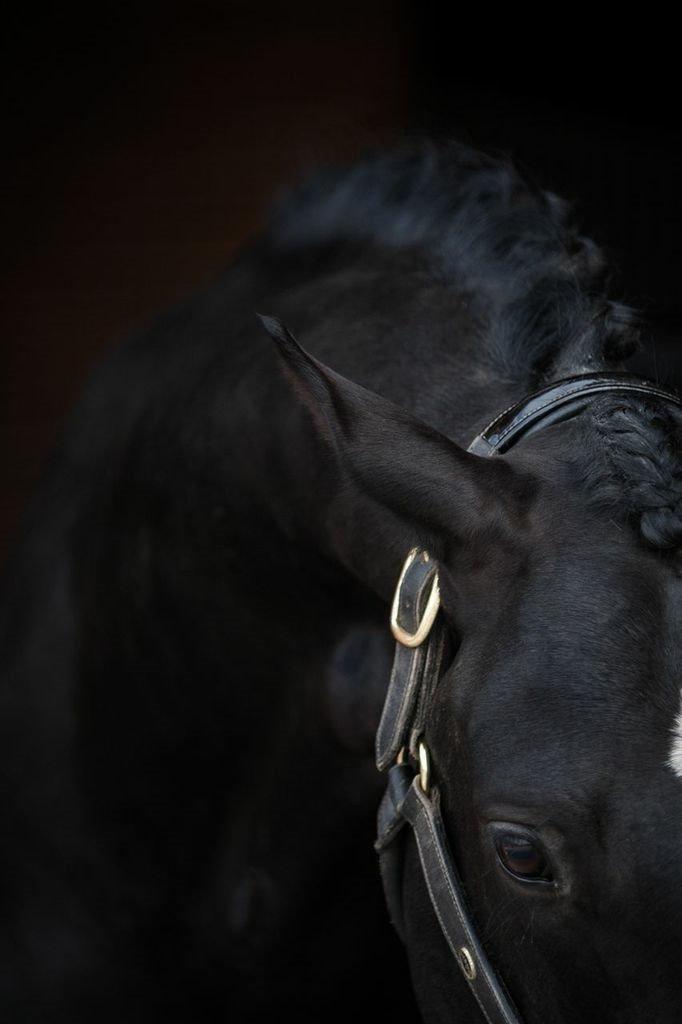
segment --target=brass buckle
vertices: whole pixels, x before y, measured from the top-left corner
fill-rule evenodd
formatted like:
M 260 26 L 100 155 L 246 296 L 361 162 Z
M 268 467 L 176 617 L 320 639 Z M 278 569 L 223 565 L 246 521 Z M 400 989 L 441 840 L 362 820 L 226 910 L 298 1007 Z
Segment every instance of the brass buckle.
M 420 739 L 417 745 L 417 758 L 419 766 L 419 772 L 418 774 L 420 786 L 425 795 L 429 796 L 431 771 L 430 756 L 429 751 L 424 741 Z M 404 745 L 398 753 L 396 760 L 397 765 L 407 764 L 411 756 Z
M 415 632 L 411 633 L 405 630 L 399 625 L 398 618 L 401 590 L 406 574 L 414 562 L 419 558 L 426 562 L 431 559 L 427 552 L 416 547 L 409 552 L 402 569 L 394 595 L 391 612 L 390 625 L 394 638 L 403 645 L 410 648 L 414 648 L 420 646 L 429 634 L 434 622 L 440 606 L 440 598 L 438 576 L 435 572 L 424 613 Z
M 429 797 L 431 771 L 430 756 L 429 751 L 424 742 L 420 740 L 418 746 L 419 776 L 420 786 L 425 795 Z

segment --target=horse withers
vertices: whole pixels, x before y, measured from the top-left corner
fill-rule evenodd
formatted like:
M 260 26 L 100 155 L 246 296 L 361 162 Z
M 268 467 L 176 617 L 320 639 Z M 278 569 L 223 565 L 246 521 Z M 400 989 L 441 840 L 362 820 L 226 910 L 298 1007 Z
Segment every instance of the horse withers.
M 412 990 L 425 1021 L 478 1024 L 502 1009 L 527 1023 L 678 1021 L 682 999 L 677 967 L 682 897 L 682 726 L 680 722 L 681 412 L 659 387 L 597 389 L 567 415 L 546 416 L 507 449 L 485 457 L 465 450 L 495 416 L 566 378 L 616 380 L 637 345 L 631 311 L 606 298 L 601 253 L 571 226 L 563 203 L 525 183 L 509 166 L 453 144 L 374 157 L 348 171 L 323 173 L 276 209 L 267 232 L 224 277 L 115 352 L 98 372 L 75 413 L 34 504 L 7 573 L 3 596 L 3 1011 L 7 1021 L 257 1021 L 288 1011 L 311 1021 L 412 1014 Z M 398 693 L 400 750 L 390 750 L 395 838 L 379 848 L 396 852 L 391 913 L 404 943 L 392 934 L 373 844 L 385 780 L 375 767 L 374 741 L 387 693 Z M 388 608 L 409 552 L 398 622 L 410 633 L 423 619 L 437 572 L 438 603 L 430 635 L 414 648 L 400 642 L 392 675 Z M 460 907 L 472 937 L 449 942 L 447 907 Z M 490 998 L 476 987 L 487 979 L 500 987 Z

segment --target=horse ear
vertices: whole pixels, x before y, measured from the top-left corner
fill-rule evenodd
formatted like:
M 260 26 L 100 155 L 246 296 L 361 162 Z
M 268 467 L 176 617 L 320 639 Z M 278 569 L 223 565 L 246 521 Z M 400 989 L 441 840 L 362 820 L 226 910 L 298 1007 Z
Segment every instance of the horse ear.
M 420 536 L 443 537 L 448 548 L 483 530 L 506 529 L 510 515 L 515 518 L 517 502 L 528 487 L 505 461 L 473 456 L 404 409 L 333 371 L 306 351 L 279 320 L 261 316 L 262 324 L 277 345 L 287 377 L 312 416 L 319 438 L 333 449 L 343 470 L 363 494 L 406 521 L 423 529 Z

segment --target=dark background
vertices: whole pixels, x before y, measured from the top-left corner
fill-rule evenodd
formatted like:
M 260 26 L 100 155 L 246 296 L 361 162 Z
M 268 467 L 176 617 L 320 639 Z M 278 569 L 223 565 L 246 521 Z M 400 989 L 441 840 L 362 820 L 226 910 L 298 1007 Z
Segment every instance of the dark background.
M 86 18 L 56 7 L 48 14 L 29 8 L 3 30 L 4 107 L 2 165 L 5 216 L 2 297 L 0 558 L 9 544 L 23 507 L 64 417 L 99 352 L 149 316 L 221 269 L 243 241 L 257 231 L 273 193 L 313 164 L 354 157 L 365 148 L 421 132 L 455 136 L 486 149 L 511 154 L 526 174 L 574 202 L 581 228 L 607 248 L 619 270 L 613 292 L 646 312 L 656 371 L 664 380 L 673 377 L 682 310 L 680 234 L 682 143 L 677 91 L 678 66 L 673 28 L 640 10 L 637 23 L 596 24 L 575 10 L 537 12 L 523 25 L 516 11 L 506 14 L 392 0 L 330 6 L 294 1 L 290 3 L 196 3 L 177 10 L 171 5 L 101 5 Z

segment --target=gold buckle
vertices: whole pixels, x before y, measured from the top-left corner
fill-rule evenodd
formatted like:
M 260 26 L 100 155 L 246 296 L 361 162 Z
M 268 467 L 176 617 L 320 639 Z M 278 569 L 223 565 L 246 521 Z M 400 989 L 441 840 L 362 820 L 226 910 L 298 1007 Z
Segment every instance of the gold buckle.
M 407 556 L 400 575 L 394 596 L 391 612 L 390 624 L 393 635 L 398 642 L 410 648 L 414 648 L 420 646 L 429 634 L 434 622 L 440 606 L 440 599 L 438 578 L 437 571 L 434 575 L 426 607 L 417 628 L 414 633 L 409 633 L 399 625 L 398 618 L 401 590 L 406 574 L 414 562 L 419 558 L 426 562 L 430 560 L 428 552 L 414 547 Z
M 420 786 L 425 795 L 429 796 L 431 770 L 430 761 L 430 756 L 429 751 L 424 742 L 420 740 L 418 747 L 419 773 Z
M 424 741 L 420 740 L 417 745 L 417 758 L 419 766 L 419 782 L 422 790 L 428 797 L 430 786 L 430 776 L 431 772 L 429 751 Z M 396 760 L 397 766 L 409 763 L 410 754 L 404 745 L 398 753 Z

